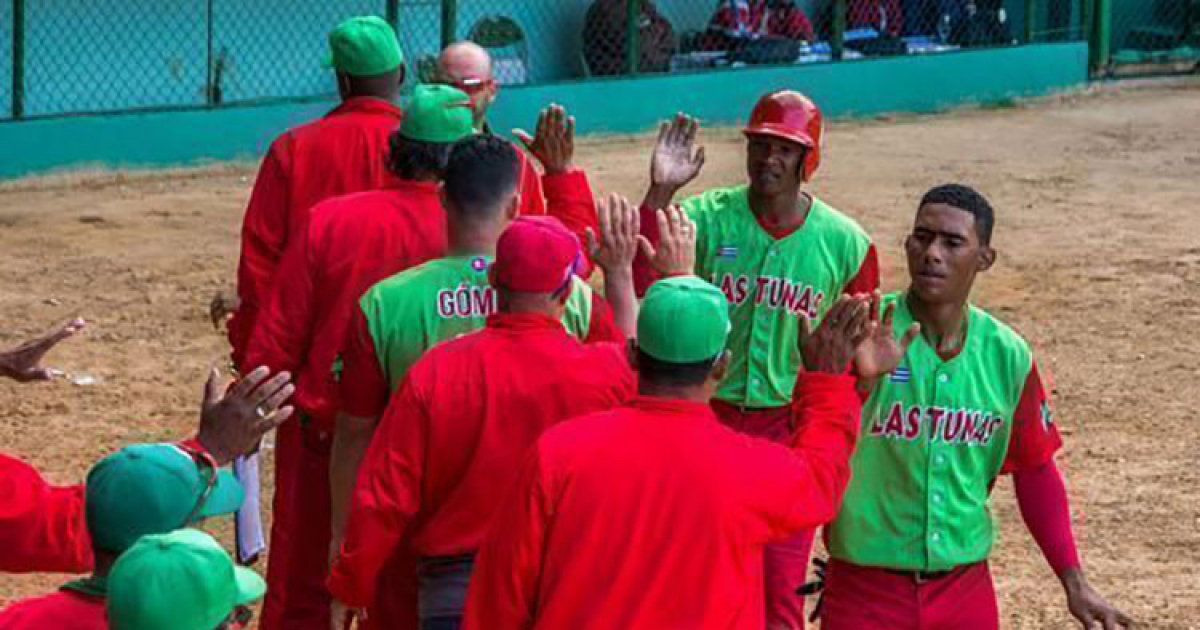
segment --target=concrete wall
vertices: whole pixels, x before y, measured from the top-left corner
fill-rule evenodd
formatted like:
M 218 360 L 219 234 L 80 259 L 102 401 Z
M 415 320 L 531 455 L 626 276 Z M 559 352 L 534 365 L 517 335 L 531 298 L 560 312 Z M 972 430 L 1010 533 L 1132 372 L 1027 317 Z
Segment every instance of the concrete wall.
M 491 115 L 497 130 L 531 125 L 539 109 L 551 101 L 563 103 L 577 116 L 581 132 L 634 132 L 651 128 L 658 120 L 682 109 L 699 116 L 707 123 L 735 123 L 743 118 L 762 91 L 787 86 L 808 92 L 830 116 L 855 116 L 886 112 L 926 112 L 961 104 L 1036 95 L 1080 85 L 1087 79 L 1087 47 L 1083 42 L 957 52 L 949 54 L 803 66 L 790 66 L 680 74 L 665 76 L 558 83 L 506 89 Z M 288 127 L 322 114 L 331 102 L 228 107 L 209 110 L 82 116 L 0 123 L 0 178 L 89 164 L 147 167 L 260 156 L 274 136 Z

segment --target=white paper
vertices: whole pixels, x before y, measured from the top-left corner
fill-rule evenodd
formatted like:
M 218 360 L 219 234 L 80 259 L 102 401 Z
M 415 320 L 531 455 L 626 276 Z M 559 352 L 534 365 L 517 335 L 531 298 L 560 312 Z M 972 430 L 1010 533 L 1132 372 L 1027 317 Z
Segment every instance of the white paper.
M 243 565 L 253 563 L 266 548 L 260 500 L 259 455 L 257 453 L 248 457 L 234 459 L 233 470 L 244 491 L 244 501 L 235 516 L 236 526 L 236 538 L 238 561 Z

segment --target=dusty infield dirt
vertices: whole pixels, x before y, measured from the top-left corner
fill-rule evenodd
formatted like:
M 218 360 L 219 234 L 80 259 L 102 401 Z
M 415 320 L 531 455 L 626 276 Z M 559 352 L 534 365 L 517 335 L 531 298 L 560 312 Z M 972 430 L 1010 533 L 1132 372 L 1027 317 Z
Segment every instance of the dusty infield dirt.
M 1200 628 L 1200 426 L 1194 418 L 1200 394 L 1200 80 L 1107 88 L 1004 109 L 962 111 L 935 117 L 898 117 L 830 125 L 815 192 L 861 221 L 879 244 L 886 288 L 899 288 L 905 281 L 900 245 L 922 191 L 950 179 L 972 183 L 987 194 L 997 209 L 998 266 L 977 287 L 976 301 L 1023 331 L 1056 379 L 1058 417 L 1066 444 L 1059 458 L 1069 482 L 1078 537 L 1091 583 L 1149 628 Z M 79 313 L 92 321 L 88 332 L 50 355 L 52 365 L 100 377 L 98 385 L 0 383 L 0 449 L 29 459 L 56 482 L 79 482 L 92 461 L 123 443 L 178 438 L 192 430 L 206 368 L 224 355 L 225 344 L 206 321 L 207 300 L 234 278 L 241 213 L 253 178 L 253 164 L 139 174 L 74 174 L 0 184 L 0 346 L 7 346 Z M 1060 589 L 1020 521 L 1007 480 L 994 491 L 1001 535 L 992 560 L 1007 628 L 1072 628 Z M 639 195 L 644 183 L 650 136 L 587 139 L 577 161 L 591 170 L 598 191 Z M 741 180 L 742 140 L 731 129 L 704 132 L 710 160 L 696 188 Z M 0 576 L 0 602 L 45 591 L 64 580 L 61 576 Z

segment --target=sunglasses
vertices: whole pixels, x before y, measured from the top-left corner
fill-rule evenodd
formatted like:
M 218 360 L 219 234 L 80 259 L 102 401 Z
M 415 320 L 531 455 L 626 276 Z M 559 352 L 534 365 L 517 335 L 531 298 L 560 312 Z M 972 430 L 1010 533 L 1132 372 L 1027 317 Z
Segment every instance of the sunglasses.
M 213 630 L 236 630 L 248 627 L 253 617 L 253 612 L 249 607 L 245 606 L 239 605 L 230 613 L 229 617 Z
M 180 446 L 181 450 L 193 459 L 198 469 L 204 477 L 205 485 L 194 506 L 180 527 L 185 527 L 195 522 L 199 513 L 215 489 L 218 476 L 218 467 L 216 461 L 209 453 L 196 449 Z

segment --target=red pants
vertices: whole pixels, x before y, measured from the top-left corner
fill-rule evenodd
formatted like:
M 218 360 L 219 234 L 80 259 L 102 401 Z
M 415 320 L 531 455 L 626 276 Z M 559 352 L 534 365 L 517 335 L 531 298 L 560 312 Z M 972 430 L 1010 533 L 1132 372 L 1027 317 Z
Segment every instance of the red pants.
M 826 578 L 821 630 L 996 630 L 998 626 L 998 608 L 990 572 L 986 562 L 960 566 L 946 576 L 919 584 L 911 577 L 876 568 L 864 567 L 834 560 L 829 565 Z
M 259 628 L 263 630 L 328 630 L 330 596 L 324 585 L 328 571 L 331 515 L 329 467 L 331 436 L 302 426 L 298 418 L 281 425 L 277 433 L 275 463 L 275 485 L 267 577 L 268 587 Z
M 767 627 L 772 629 L 801 630 L 805 627 L 804 599 L 795 592 L 805 581 L 808 562 L 811 551 L 815 530 L 802 530 L 783 542 L 767 545 L 764 554 L 764 568 Z M 713 400 L 712 406 L 718 417 L 726 426 L 745 434 L 761 437 L 777 442 L 784 442 L 792 436 L 792 409 L 788 407 L 746 410 L 722 401 Z

